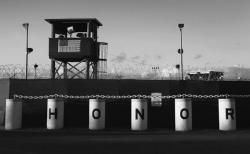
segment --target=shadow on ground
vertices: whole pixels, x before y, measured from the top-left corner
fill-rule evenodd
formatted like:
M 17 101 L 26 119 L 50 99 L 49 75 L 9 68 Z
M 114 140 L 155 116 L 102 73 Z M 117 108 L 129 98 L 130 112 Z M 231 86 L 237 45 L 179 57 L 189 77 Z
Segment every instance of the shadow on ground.
M 222 154 L 235 153 L 250 153 L 250 130 L 243 130 L 228 132 L 223 132 L 215 130 L 196 130 L 188 132 L 176 132 L 172 130 L 162 129 L 139 132 L 131 131 L 127 129 L 96 131 L 91 131 L 81 128 L 71 128 L 51 131 L 39 128 L 33 129 L 26 129 L 11 131 L 0 130 L 0 153 L 6 154 L 10 153 L 41 154 L 47 153 L 51 154 L 78 153 L 86 153 L 90 154 L 95 153 L 114 153 L 123 154 L 127 153 L 132 154 L 136 154 L 141 153 L 145 154 L 158 153 L 168 153 L 172 154 L 179 153 L 193 153 L 191 154 L 200 153 L 218 153 Z

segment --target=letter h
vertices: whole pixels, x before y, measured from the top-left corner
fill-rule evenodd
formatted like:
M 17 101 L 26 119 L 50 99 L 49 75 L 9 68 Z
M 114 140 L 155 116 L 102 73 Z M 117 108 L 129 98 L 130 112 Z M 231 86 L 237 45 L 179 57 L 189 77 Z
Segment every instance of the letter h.
M 55 108 L 55 112 L 51 112 L 51 108 L 49 108 L 49 119 L 51 119 L 51 116 L 54 115 L 55 117 L 56 120 L 57 118 L 57 108 Z

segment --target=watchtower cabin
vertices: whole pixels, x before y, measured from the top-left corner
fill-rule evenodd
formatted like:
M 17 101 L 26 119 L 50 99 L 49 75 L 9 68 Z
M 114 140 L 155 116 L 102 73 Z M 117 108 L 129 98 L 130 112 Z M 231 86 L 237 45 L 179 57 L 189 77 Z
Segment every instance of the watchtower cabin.
M 82 18 L 74 19 L 46 19 L 44 20 L 51 24 L 51 38 L 49 38 L 49 57 L 51 60 L 51 78 L 54 79 L 97 79 L 106 73 L 107 67 L 107 43 L 103 42 L 98 42 L 98 28 L 103 25 L 95 18 Z

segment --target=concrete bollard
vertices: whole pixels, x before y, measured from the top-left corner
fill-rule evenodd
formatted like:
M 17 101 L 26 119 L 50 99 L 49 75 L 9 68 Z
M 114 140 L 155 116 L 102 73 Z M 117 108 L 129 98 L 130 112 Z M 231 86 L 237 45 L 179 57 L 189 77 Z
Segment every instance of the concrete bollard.
M 178 131 L 187 131 L 192 130 L 192 102 L 190 98 L 185 98 L 181 99 L 175 99 L 175 130 Z
M 8 130 L 18 129 L 22 127 L 22 102 L 17 100 L 11 99 L 6 99 L 6 110 L 5 114 L 6 112 L 5 119 L 5 129 Z
M 145 99 L 132 99 L 131 102 L 131 129 L 134 130 L 146 130 L 148 126 L 148 107 L 147 100 Z
M 55 99 L 48 99 L 47 102 L 47 129 L 58 129 L 63 128 L 64 124 L 64 104 L 63 100 Z
M 104 100 L 96 99 L 89 99 L 89 129 L 92 130 L 97 130 L 104 129 L 105 127 L 105 102 Z
M 232 130 L 236 130 L 236 117 L 235 100 L 233 99 L 219 99 L 218 105 L 219 115 L 219 130 L 228 131 Z

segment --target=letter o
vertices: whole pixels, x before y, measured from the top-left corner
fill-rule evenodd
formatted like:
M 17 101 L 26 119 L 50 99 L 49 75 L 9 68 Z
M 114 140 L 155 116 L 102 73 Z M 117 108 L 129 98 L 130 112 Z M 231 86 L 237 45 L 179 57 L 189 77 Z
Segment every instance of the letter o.
M 94 109 L 92 112 L 92 117 L 95 119 L 99 119 L 101 117 L 101 113 L 100 109 Z M 96 113 L 96 114 L 95 115 L 95 113 Z
M 189 115 L 189 112 L 187 108 L 185 108 L 181 110 L 180 113 L 180 117 L 183 119 L 188 119 Z M 185 115 L 185 113 L 186 113 L 186 114 Z

